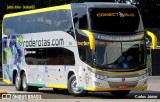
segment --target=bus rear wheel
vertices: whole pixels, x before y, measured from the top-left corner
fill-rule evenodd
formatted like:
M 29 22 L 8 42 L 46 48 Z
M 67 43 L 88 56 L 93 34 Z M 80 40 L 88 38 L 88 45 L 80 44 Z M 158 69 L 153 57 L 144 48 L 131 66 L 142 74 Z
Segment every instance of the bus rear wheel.
M 125 97 L 128 93 L 129 95 L 130 90 L 123 90 L 121 91 L 113 91 L 109 92 L 114 96 L 119 97 Z
M 73 75 L 69 78 L 68 85 L 68 90 L 70 94 L 77 97 L 84 96 L 86 95 L 87 91 L 85 90 L 80 90 L 76 87 L 77 85 L 76 77 L 77 76 Z
M 27 82 L 26 75 L 27 74 L 23 73 L 22 80 L 22 86 L 24 91 L 30 92 L 30 91 L 34 92 L 38 91 L 38 87 L 30 86 L 27 85 Z
M 22 85 L 22 81 L 21 77 L 18 76 L 18 72 L 15 77 L 15 87 L 17 91 L 22 91 L 23 90 Z

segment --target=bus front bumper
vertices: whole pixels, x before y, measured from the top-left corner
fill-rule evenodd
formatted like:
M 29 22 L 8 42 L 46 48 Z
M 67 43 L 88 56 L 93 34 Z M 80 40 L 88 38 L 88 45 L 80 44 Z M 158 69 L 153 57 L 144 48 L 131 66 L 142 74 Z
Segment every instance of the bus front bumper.
M 87 91 L 112 91 L 125 90 L 146 90 L 147 88 L 147 86 L 142 86 L 140 87 L 136 87 L 123 89 L 117 88 L 95 88 L 89 87 L 88 86 Z

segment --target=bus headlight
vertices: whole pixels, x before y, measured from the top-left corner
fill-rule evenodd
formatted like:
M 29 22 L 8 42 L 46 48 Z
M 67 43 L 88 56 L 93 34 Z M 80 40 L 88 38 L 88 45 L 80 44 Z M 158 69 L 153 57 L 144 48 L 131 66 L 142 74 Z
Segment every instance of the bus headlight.
M 108 75 L 105 75 L 95 74 L 95 76 L 97 79 L 101 79 L 101 80 L 109 78 L 106 76 Z

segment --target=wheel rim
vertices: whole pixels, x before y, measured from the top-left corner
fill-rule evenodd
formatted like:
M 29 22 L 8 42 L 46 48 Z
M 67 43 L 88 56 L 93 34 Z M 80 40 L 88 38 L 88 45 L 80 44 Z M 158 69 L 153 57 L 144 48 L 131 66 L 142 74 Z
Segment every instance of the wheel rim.
M 24 76 L 23 79 L 23 88 L 26 88 L 26 76 Z
M 20 80 L 17 74 L 16 81 L 16 86 L 18 89 L 19 86 L 19 82 L 20 84 L 19 80 Z
M 71 82 L 71 86 L 73 93 L 81 93 L 81 90 L 80 90 L 76 87 L 77 85 L 76 79 L 75 79 Z

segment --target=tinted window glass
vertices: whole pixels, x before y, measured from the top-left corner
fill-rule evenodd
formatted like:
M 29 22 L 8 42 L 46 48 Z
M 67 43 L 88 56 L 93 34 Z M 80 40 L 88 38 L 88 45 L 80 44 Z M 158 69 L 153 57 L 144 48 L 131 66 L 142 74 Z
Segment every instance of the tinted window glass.
M 100 40 L 96 40 L 96 65 L 102 68 L 107 69 L 131 69 L 144 68 L 145 62 L 145 58 L 144 53 L 145 55 L 144 44 L 144 40 L 139 41 L 125 42 L 109 42 Z
M 75 65 L 75 60 L 74 53 L 71 51 L 67 49 L 63 48 L 47 48 L 47 65 Z
M 69 10 L 58 10 L 60 11 L 55 11 L 45 12 L 33 14 L 26 15 L 13 17 L 7 18 L 4 19 L 4 34 L 22 34 L 29 33 L 42 32 L 51 31 L 55 31 L 59 30 L 66 31 L 66 29 L 70 29 L 72 28 L 72 24 L 71 15 Z
M 87 17 L 86 13 L 87 15 L 87 10 L 85 5 L 72 5 L 72 10 L 73 18 L 75 29 L 88 29 L 88 23 Z
M 83 16 L 79 18 L 79 29 L 88 29 L 88 22 L 86 14 L 83 15 Z
M 33 49 L 26 49 L 25 52 L 25 60 L 28 65 L 36 65 L 37 64 L 36 59 L 36 49 L 32 48 Z
M 92 53 L 89 46 L 81 46 L 77 47 L 79 48 L 79 55 L 81 60 L 88 64 L 92 66 L 93 62 L 92 61 Z
M 75 60 L 74 53 L 69 50 L 65 49 L 64 52 L 64 64 L 67 65 L 75 65 Z
M 124 9 L 120 8 L 90 8 L 89 11 L 91 23 L 91 30 L 95 31 L 104 32 L 134 32 L 138 30 L 140 22 L 139 13 L 138 15 L 138 10 L 135 8 L 122 8 Z
M 58 63 L 57 53 L 57 49 L 53 48 L 48 48 L 47 51 L 47 65 L 57 65 Z
M 57 57 L 58 63 L 56 64 L 60 65 L 64 65 L 64 49 L 62 48 L 56 48 L 57 50 Z
M 40 49 L 36 49 L 36 56 L 37 64 L 40 65 L 46 65 L 46 49 L 44 48 L 38 48 Z
M 27 64 L 30 65 L 75 65 L 75 60 L 74 53 L 71 51 L 67 49 L 63 48 L 38 48 L 34 49 L 26 49 L 26 53 L 25 58 Z

